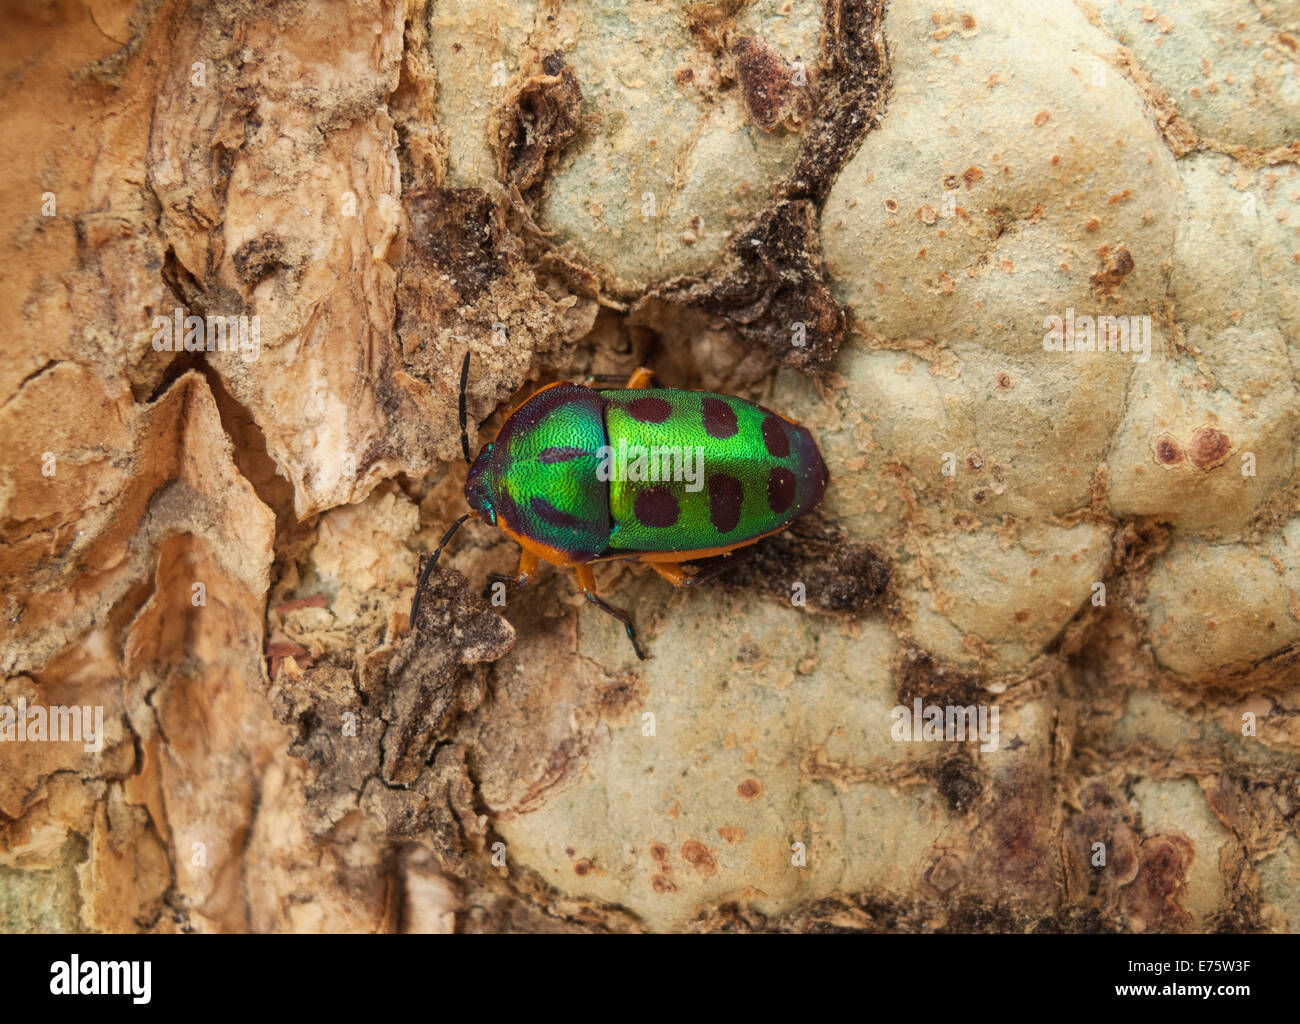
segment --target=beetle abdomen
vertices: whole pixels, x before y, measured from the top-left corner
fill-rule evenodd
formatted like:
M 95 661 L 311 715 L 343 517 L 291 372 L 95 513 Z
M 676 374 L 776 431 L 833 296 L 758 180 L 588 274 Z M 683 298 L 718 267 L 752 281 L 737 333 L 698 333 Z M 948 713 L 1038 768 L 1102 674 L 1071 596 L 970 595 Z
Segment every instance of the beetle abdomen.
M 693 391 L 660 389 L 602 391 L 610 455 L 609 510 L 611 526 L 606 554 L 700 550 L 734 546 L 780 528 L 820 503 L 825 487 L 821 457 L 809 431 L 766 409 L 736 397 Z
M 570 384 L 560 384 L 539 390 L 509 417 L 495 440 L 493 494 L 494 508 L 504 527 L 517 537 L 537 542 L 576 562 L 588 561 L 598 556 L 608 545 L 610 521 L 607 487 L 598 481 L 596 470 L 600 452 L 607 443 L 601 397 L 594 390 Z

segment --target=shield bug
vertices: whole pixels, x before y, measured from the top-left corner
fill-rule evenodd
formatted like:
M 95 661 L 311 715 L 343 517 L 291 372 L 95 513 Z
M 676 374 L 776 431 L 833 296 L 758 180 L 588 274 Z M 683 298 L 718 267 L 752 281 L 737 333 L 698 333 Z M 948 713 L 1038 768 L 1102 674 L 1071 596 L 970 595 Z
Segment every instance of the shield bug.
M 461 367 L 459 411 L 463 455 L 470 466 L 464 492 L 471 511 L 451 525 L 422 571 L 409 619 L 414 629 L 421 593 L 442 551 L 458 527 L 472 515 L 503 530 L 522 547 L 517 575 L 501 579 L 522 587 L 534 577 L 541 560 L 573 571 L 586 600 L 622 622 L 638 658 L 645 658 L 629 616 L 596 595 L 592 563 L 624 558 L 644 563 L 675 586 L 695 585 L 729 566 L 724 556 L 781 530 L 821 502 L 829 476 L 811 432 L 787 418 L 741 398 L 705 392 L 662 388 L 644 366 L 635 371 L 622 389 L 602 389 L 562 381 L 540 388 L 508 415 L 494 439 L 471 460 L 465 416 L 469 353 Z M 703 571 L 689 573 L 681 563 L 720 556 L 717 564 Z

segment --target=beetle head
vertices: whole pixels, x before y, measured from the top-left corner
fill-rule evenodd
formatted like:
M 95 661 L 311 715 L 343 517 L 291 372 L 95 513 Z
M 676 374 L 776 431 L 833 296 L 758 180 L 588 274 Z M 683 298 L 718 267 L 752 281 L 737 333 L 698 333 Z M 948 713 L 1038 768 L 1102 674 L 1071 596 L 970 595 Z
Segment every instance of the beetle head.
M 496 515 L 492 500 L 492 475 L 491 470 L 494 459 L 494 443 L 487 443 L 469 469 L 465 485 L 465 496 L 469 507 L 475 511 L 483 521 L 491 525 L 496 522 Z

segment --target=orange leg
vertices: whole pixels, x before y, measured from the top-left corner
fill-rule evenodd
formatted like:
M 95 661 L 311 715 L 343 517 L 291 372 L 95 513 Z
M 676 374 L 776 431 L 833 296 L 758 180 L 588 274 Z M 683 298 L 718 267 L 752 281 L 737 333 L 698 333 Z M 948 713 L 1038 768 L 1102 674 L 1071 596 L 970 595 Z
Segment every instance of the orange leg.
M 637 368 L 632 374 L 628 380 L 626 385 L 626 389 L 643 389 L 653 381 L 653 371 L 643 366 Z
M 609 614 L 623 624 L 628 637 L 639 660 L 646 660 L 647 656 L 638 643 L 633 624 L 627 613 L 610 605 L 596 595 L 594 575 L 590 564 L 582 564 L 574 567 L 575 578 L 587 601 Z
M 624 387 L 628 389 L 641 389 L 647 386 L 656 389 L 664 387 L 653 375 L 653 371 L 645 367 L 638 367 L 627 381 Z M 589 387 L 597 384 L 606 385 L 617 383 L 622 378 L 615 374 L 589 374 L 583 381 L 584 385 Z
M 694 579 L 692 575 L 687 573 L 679 564 L 668 562 L 642 562 L 648 565 L 663 578 L 676 587 L 682 587 L 691 585 Z
M 519 565 L 515 582 L 517 586 L 523 586 L 530 582 L 538 567 L 539 559 L 535 553 L 521 548 Z
M 680 563 L 643 558 L 638 560 L 643 564 L 647 565 L 663 578 L 676 587 L 689 587 L 698 585 L 713 579 L 732 568 L 752 551 L 751 547 L 735 549 L 741 553 L 724 552 L 714 557 L 709 565 L 692 573 L 687 572 Z
M 521 587 L 527 585 L 532 579 L 536 572 L 539 562 L 538 555 L 526 549 L 521 548 L 519 565 L 517 573 L 514 577 L 491 572 L 488 578 L 491 583 L 503 583 Z

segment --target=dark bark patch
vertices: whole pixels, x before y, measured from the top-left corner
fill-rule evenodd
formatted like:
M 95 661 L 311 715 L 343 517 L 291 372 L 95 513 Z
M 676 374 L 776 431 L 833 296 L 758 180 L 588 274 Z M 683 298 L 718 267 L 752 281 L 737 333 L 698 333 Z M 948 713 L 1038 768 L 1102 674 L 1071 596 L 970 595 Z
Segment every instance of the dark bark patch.
M 890 571 L 887 562 L 876 550 L 868 546 L 854 543 L 815 513 L 796 518 L 787 529 L 730 556 L 737 564 L 718 579 L 726 585 L 759 590 L 787 603 L 792 599 L 792 583 L 802 583 L 808 606 L 829 612 L 861 614 L 888 601 Z
M 769 133 L 781 126 L 796 131 L 805 125 L 812 113 L 813 101 L 808 68 L 791 63 L 762 37 L 740 36 L 735 41 L 732 48 L 743 98 L 750 115 L 762 130 Z
M 409 226 L 409 245 L 416 260 L 445 277 L 463 302 L 473 302 L 490 284 L 504 273 L 503 239 L 505 228 L 500 211 L 486 193 L 477 189 L 435 188 L 408 193 L 405 202 Z
M 247 241 L 238 248 L 232 258 L 237 279 L 247 288 L 251 288 L 259 282 L 275 272 L 288 266 L 283 240 L 273 233 L 268 232 Z
M 497 157 L 499 177 L 523 192 L 539 182 L 549 162 L 577 133 L 581 122 L 582 94 L 576 77 L 560 52 L 554 52 L 543 59 L 540 73 L 527 79 L 511 97 L 493 111 L 491 139 Z

